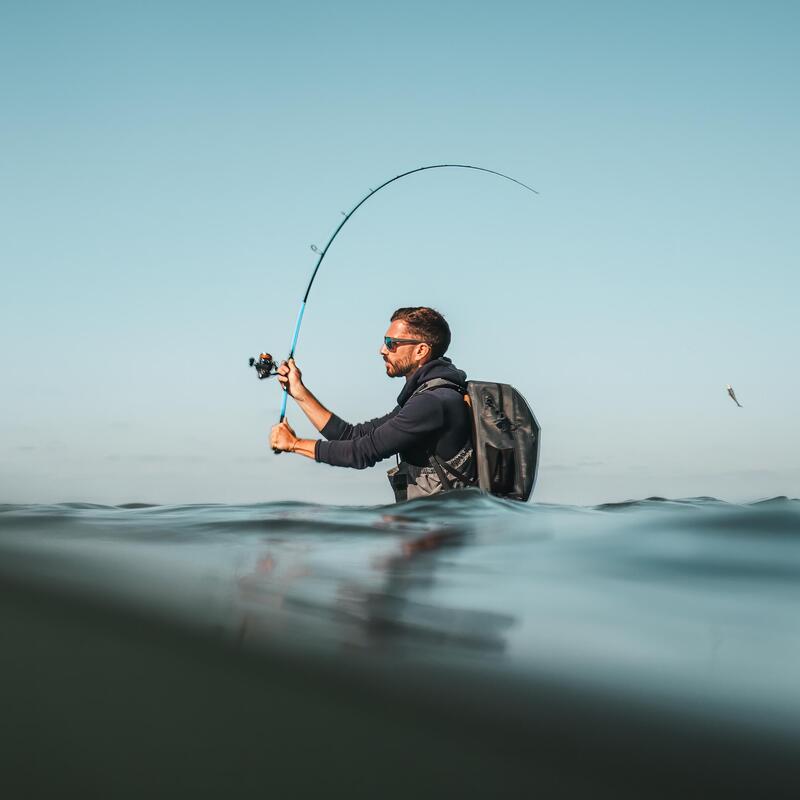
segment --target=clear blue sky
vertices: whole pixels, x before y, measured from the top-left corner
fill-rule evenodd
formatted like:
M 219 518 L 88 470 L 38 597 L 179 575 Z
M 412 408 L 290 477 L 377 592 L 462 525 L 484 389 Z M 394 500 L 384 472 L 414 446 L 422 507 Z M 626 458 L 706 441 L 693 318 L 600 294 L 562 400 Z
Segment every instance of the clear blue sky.
M 265 441 L 280 408 L 277 383 L 259 383 L 245 361 L 261 349 L 286 354 L 300 297 L 315 259 L 308 245 L 324 243 L 345 210 L 381 180 L 423 164 L 457 160 L 504 171 L 540 189 L 538 197 L 488 175 L 443 170 L 411 177 L 380 193 L 352 219 L 331 250 L 313 290 L 297 354 L 308 383 L 329 406 L 352 422 L 387 412 L 401 386 L 385 377 L 377 352 L 389 315 L 396 306 L 426 304 L 444 311 L 455 333 L 450 356 L 473 377 L 512 382 L 528 397 L 543 427 L 539 501 L 590 503 L 651 495 L 714 495 L 734 501 L 800 491 L 798 240 L 800 5 L 794 2 L 552 3 L 6 2 L 0 6 L 0 343 L 0 501 L 193 502 L 299 499 L 362 504 L 389 500 L 383 465 L 362 473 L 271 454 Z M 289 419 L 307 436 L 312 431 L 290 406 Z M 733 383 L 745 408 L 737 409 L 724 392 Z

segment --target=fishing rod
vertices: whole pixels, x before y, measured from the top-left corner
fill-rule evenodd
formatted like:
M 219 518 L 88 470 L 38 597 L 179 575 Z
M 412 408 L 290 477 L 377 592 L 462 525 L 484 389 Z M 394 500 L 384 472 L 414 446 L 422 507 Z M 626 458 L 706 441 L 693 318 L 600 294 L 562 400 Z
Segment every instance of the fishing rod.
M 494 175 L 514 183 L 535 194 L 539 194 L 537 190 L 522 182 L 501 172 L 473 165 L 459 164 L 438 164 L 419 167 L 400 174 L 384 182 L 364 196 L 344 217 L 328 240 L 321 251 L 314 244 L 310 248 L 319 255 L 300 305 L 287 361 L 293 358 L 308 298 L 318 271 L 331 245 L 343 227 L 358 209 L 375 194 L 390 184 L 404 177 L 427 170 L 451 168 L 474 170 Z M 277 374 L 276 365 L 270 353 L 261 353 L 258 358 L 249 358 L 250 367 L 255 367 L 259 380 Z M 288 389 L 284 388 L 279 422 L 283 422 L 286 412 Z

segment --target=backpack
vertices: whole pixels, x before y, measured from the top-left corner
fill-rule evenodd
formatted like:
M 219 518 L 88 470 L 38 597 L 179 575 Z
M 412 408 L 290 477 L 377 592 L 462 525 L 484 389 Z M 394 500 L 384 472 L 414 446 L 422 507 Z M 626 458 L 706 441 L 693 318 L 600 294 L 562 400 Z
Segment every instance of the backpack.
M 473 426 L 474 463 L 477 470 L 477 480 L 472 479 L 470 483 L 493 495 L 526 502 L 531 496 L 537 476 L 540 439 L 540 426 L 523 396 L 511 385 L 481 381 L 468 381 L 466 395 L 462 387 L 444 379 L 432 379 L 421 386 L 415 393 L 445 386 L 460 391 L 471 411 Z M 430 461 L 445 488 L 451 488 L 445 472 L 463 481 L 465 476 L 432 454 Z

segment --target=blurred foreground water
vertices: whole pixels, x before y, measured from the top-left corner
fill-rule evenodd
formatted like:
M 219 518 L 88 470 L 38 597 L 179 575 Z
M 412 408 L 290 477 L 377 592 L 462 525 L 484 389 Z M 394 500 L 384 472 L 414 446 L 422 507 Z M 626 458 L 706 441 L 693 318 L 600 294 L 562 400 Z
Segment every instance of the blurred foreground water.
M 0 699 L 2 715 L 0 770 L 11 797 L 44 797 L 75 790 L 85 797 L 213 797 L 268 793 L 280 797 L 588 796 L 617 797 L 799 796 L 800 786 L 800 501 L 781 498 L 740 506 L 705 498 L 671 501 L 657 499 L 587 508 L 509 503 L 467 489 L 450 495 L 386 507 L 339 507 L 296 504 L 105 507 L 87 504 L 0 506 Z

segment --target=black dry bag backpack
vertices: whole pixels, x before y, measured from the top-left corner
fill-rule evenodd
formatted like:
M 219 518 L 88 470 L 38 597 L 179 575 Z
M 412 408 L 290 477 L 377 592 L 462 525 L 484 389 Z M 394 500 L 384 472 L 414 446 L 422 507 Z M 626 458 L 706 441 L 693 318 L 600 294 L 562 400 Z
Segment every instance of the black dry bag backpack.
M 474 457 L 477 468 L 478 486 L 491 494 L 521 501 L 527 501 L 532 493 L 537 475 L 540 437 L 540 426 L 523 396 L 510 385 L 490 382 L 467 381 L 467 397 L 472 410 L 474 433 Z

